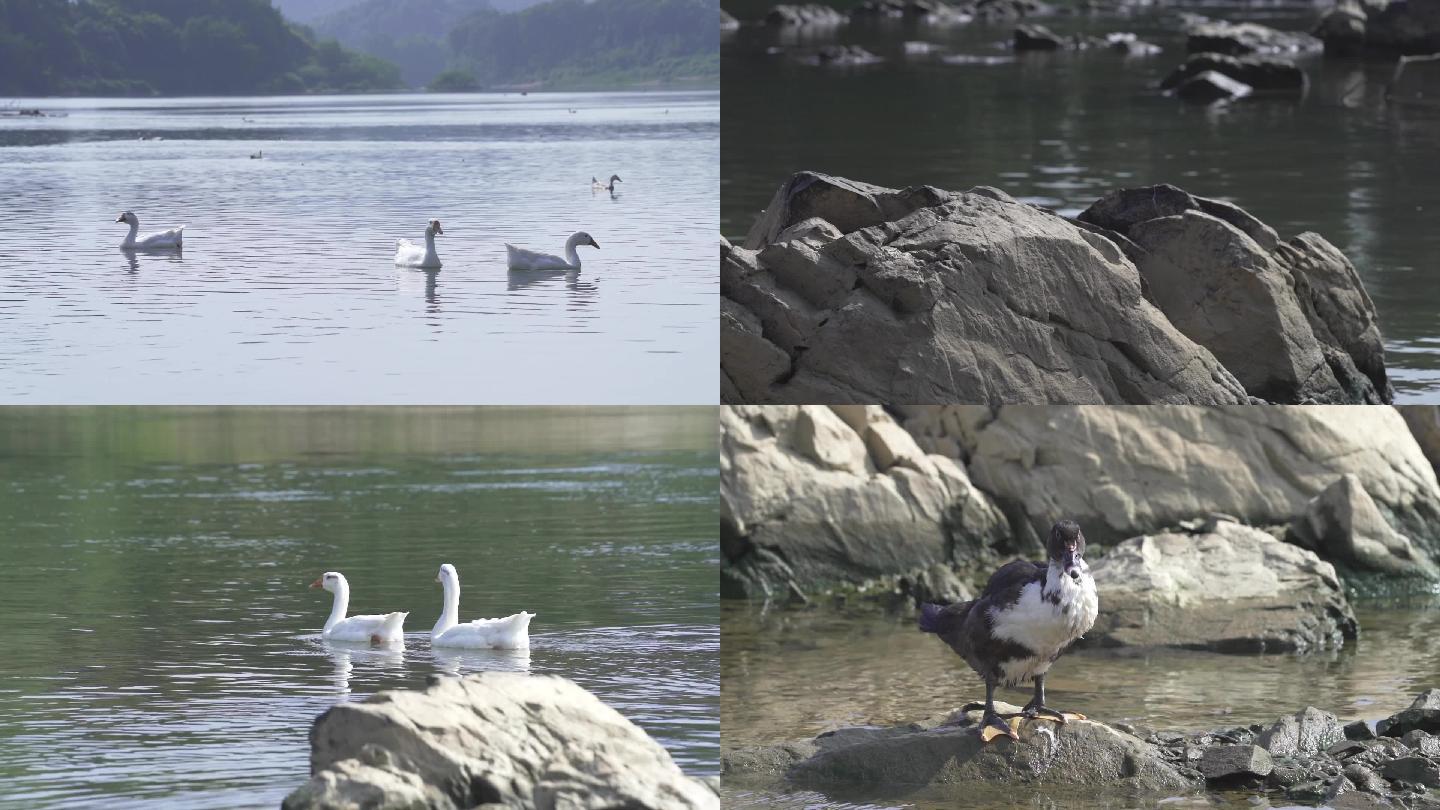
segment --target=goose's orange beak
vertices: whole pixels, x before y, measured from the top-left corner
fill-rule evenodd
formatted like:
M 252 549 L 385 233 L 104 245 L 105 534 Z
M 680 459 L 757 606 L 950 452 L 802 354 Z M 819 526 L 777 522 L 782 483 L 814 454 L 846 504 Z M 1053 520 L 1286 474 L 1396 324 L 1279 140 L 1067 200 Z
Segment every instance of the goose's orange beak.
M 322 578 L 318 578 L 310 584 L 309 588 L 321 588 L 323 584 L 323 576 Z

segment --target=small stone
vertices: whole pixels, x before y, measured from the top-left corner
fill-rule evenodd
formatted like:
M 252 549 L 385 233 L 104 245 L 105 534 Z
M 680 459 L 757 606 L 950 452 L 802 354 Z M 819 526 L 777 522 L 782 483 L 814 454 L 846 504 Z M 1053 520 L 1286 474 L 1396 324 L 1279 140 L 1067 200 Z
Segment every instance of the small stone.
M 1403 743 L 1423 756 L 1433 758 L 1440 757 L 1440 738 L 1425 731 L 1417 729 L 1413 729 L 1405 734 L 1401 739 Z
M 1257 777 L 1265 777 L 1273 771 L 1273 760 L 1266 750 L 1255 745 L 1224 745 L 1206 749 L 1197 766 L 1198 770 L 1208 781 L 1227 780 L 1246 780 Z
M 1365 720 L 1357 720 L 1344 726 L 1343 731 L 1346 739 L 1354 741 L 1375 739 L 1375 732 Z
M 1409 756 L 1387 762 L 1381 768 L 1380 772 L 1386 779 L 1410 783 L 1417 783 L 1431 788 L 1440 787 L 1440 765 L 1426 758 L 1417 756 Z

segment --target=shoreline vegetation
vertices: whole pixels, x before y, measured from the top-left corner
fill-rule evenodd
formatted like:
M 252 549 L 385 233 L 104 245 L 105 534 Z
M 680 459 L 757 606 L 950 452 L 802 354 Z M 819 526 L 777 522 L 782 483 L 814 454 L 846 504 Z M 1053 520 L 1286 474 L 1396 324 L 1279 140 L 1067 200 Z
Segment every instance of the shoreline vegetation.
M 23 3 L 0 1 L 0 97 L 154 97 L 348 94 L 402 92 L 519 92 L 719 88 L 718 40 L 713 36 L 712 0 L 553 0 L 510 14 L 482 8 L 461 18 L 425 47 L 444 58 L 428 81 L 415 81 L 415 69 L 384 58 L 386 44 L 372 36 L 362 48 L 287 19 L 267 0 L 29 0 Z M 407 13 L 431 0 L 369 0 L 336 14 L 370 12 L 382 31 L 403 30 L 381 12 Z

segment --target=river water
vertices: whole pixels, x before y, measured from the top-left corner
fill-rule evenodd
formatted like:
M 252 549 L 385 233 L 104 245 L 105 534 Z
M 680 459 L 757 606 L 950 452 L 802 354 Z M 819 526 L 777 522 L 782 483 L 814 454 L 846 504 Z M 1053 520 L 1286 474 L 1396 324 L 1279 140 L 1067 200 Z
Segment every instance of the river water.
M 1047 703 L 1111 724 L 1122 722 L 1164 730 L 1204 730 L 1265 723 L 1310 705 L 1333 712 L 1345 720 L 1378 720 L 1408 706 L 1417 693 L 1440 685 L 1440 652 L 1430 642 L 1440 630 L 1440 598 L 1418 596 L 1408 601 L 1357 604 L 1361 638 L 1342 649 L 1309 654 L 1235 655 L 1177 650 L 1077 650 L 1063 656 L 1047 678 Z M 912 614 L 882 615 L 872 610 L 787 610 L 729 600 L 722 602 L 721 713 L 726 747 L 806 739 L 837 728 L 861 725 L 896 725 L 932 717 L 984 697 L 983 682 L 941 641 L 915 629 Z M 956 806 L 954 787 L 922 790 L 901 786 L 838 787 L 828 794 L 792 790 L 768 781 L 727 780 L 723 783 L 727 807 L 848 808 L 909 806 L 936 810 Z M 1082 795 L 1055 788 L 965 786 L 965 796 L 977 806 L 1115 808 L 1152 805 L 1155 797 L 1139 801 L 1123 795 Z M 1163 806 L 1257 806 L 1247 794 L 1175 796 Z M 1020 705 L 1029 697 L 1028 689 L 999 691 L 996 698 Z
M 1327 62 L 1317 56 L 1300 60 L 1312 80 L 1309 94 L 1301 101 L 1265 100 L 1207 109 L 1160 96 L 1154 86 L 1185 57 L 1174 5 L 1128 15 L 1064 15 L 1039 21 L 1061 33 L 1131 31 L 1165 49 L 1158 57 L 1127 59 L 1107 51 L 1015 54 L 1005 48 L 1014 24 L 938 27 L 892 22 L 849 25 L 799 38 L 753 25 L 722 38 L 723 118 L 721 229 L 729 237 L 742 236 L 782 182 L 794 171 L 815 170 L 894 187 L 927 183 L 951 190 L 994 184 L 1020 199 L 1074 214 L 1113 188 L 1169 182 L 1198 194 L 1232 200 L 1275 227 L 1285 239 L 1310 229 L 1332 241 L 1355 263 L 1379 311 L 1390 371 L 1400 402 L 1440 401 L 1440 293 L 1434 257 L 1440 254 L 1440 228 L 1436 228 L 1436 155 L 1440 153 L 1440 109 L 1388 105 L 1383 97 L 1394 63 Z M 1193 9 L 1213 17 L 1254 20 L 1289 30 L 1309 29 L 1319 8 L 1256 3 L 1250 8 L 1214 4 Z M 887 60 L 882 64 L 848 70 L 807 66 L 789 55 L 827 43 L 859 44 Z M 771 4 L 763 0 L 726 0 L 724 7 L 740 20 L 757 20 Z M 906 57 L 906 41 L 932 43 L 941 55 Z M 940 57 L 980 57 L 967 64 L 945 63 Z
M 124 100 L 46 99 L 14 102 L 60 115 L 41 118 L 0 115 L 0 186 L 5 196 L 0 245 L 0 402 L 184 404 L 694 404 L 715 402 L 718 319 L 714 249 L 718 202 L 719 97 L 715 92 L 676 92 Z M 507 272 L 505 242 L 557 254 L 572 231 L 587 230 L 602 247 L 582 250 L 579 274 Z M 141 232 L 186 224 L 183 255 L 127 254 L 117 249 L 126 229 L 113 220 L 127 208 L 140 216 Z M 429 219 L 441 219 L 440 272 L 394 267 L 396 238 L 421 242 Z M 620 174 L 619 194 L 591 193 L 591 177 Z
M 423 686 L 428 675 L 498 670 L 559 674 L 577 681 L 648 731 L 693 775 L 718 773 L 717 478 L 713 407 L 677 410 L 456 411 L 16 410 L 0 410 L 0 612 L 6 624 L 0 679 L 0 807 L 272 807 L 308 778 L 308 725 L 329 706 L 390 688 Z M 447 560 L 460 571 L 462 619 L 534 611 L 528 652 L 432 652 L 427 636 L 442 607 L 435 572 Z M 307 585 L 327 569 L 345 573 L 352 587 L 351 613 L 410 610 L 403 652 L 331 646 L 319 638 L 332 597 Z

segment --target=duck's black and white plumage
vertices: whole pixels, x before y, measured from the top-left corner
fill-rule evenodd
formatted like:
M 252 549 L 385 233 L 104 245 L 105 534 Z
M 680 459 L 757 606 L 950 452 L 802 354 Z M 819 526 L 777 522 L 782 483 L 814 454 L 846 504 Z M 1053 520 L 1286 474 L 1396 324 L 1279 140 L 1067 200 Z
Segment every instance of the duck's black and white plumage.
M 1034 695 L 1019 716 L 1065 722 L 1068 715 L 1045 706 L 1044 679 L 1052 663 L 1093 625 L 1098 612 L 1098 593 L 1083 555 L 1086 541 L 1077 523 L 1064 519 L 1053 526 L 1047 543 L 1048 559 L 1045 563 L 1016 560 L 995 571 L 978 599 L 950 605 L 923 604 L 918 623 L 922 631 L 937 634 L 986 681 L 986 702 L 980 729 L 982 739 L 987 742 L 1002 734 L 1018 739 L 1017 731 L 997 714 L 993 704 L 996 685 L 1014 686 L 1033 679 Z

